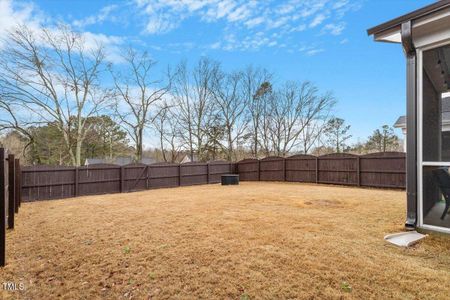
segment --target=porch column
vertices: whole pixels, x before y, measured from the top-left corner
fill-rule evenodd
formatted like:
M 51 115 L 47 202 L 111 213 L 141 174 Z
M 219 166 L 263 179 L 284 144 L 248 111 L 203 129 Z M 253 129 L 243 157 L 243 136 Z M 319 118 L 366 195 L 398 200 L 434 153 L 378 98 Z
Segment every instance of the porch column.
M 407 196 L 407 216 L 405 226 L 408 229 L 414 229 L 417 223 L 417 102 L 416 83 L 417 79 L 416 50 L 413 44 L 411 27 L 411 21 L 408 21 L 402 24 L 401 29 L 402 44 L 406 56 L 407 64 L 406 72 L 407 88 L 407 122 L 406 151 L 407 155 L 406 164 L 407 176 L 406 174 Z

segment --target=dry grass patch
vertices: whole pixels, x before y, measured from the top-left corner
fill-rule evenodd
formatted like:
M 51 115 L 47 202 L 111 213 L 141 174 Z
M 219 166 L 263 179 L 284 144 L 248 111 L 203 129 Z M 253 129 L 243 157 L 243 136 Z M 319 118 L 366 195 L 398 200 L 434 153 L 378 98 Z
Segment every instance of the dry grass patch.
M 23 205 L 14 231 L 8 233 L 8 264 L 0 273 L 3 281 L 23 282 L 27 288 L 21 292 L 3 292 L 3 298 L 48 299 L 58 297 L 69 299 L 121 298 L 182 299 L 237 299 L 340 298 L 374 299 L 387 298 L 416 299 L 450 299 L 450 237 L 433 235 L 411 249 L 401 249 L 386 244 L 382 239 L 385 234 L 403 230 L 405 214 L 405 192 L 290 183 L 244 183 L 239 186 L 223 187 L 219 185 L 188 187 L 30 203 Z

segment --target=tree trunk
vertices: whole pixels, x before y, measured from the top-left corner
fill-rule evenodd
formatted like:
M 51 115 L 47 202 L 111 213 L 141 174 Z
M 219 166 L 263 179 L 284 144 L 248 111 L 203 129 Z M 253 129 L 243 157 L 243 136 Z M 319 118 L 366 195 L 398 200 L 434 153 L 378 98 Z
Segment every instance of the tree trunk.
M 135 156 L 136 162 L 138 162 L 142 159 L 143 143 L 142 138 L 143 140 L 143 128 L 141 127 L 139 128 L 138 129 L 136 139 L 136 147 Z
M 258 144 L 258 135 L 255 129 L 254 142 L 254 155 L 256 159 L 258 157 L 257 153 L 258 155 L 258 146 L 257 148 Z
M 231 131 L 229 127 L 228 129 L 228 150 L 227 157 L 228 161 L 231 161 L 232 159 L 233 148 L 231 136 Z

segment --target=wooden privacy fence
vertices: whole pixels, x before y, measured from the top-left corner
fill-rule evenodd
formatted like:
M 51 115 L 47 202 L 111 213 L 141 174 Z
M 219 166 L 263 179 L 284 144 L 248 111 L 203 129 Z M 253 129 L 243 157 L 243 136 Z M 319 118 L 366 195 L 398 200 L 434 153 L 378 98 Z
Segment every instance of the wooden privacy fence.
M 220 182 L 221 175 L 234 172 L 234 164 L 226 161 L 212 161 L 214 162 L 202 163 L 197 162 L 181 164 L 160 163 L 148 165 L 142 164 L 132 164 L 121 166 L 110 164 L 101 164 L 78 167 L 44 166 L 36 166 L 22 167 L 22 193 L 23 201 L 30 201 L 56 199 L 86 195 L 90 195 L 136 191 L 157 188 L 183 186 L 201 184 L 216 183 Z
M 318 157 L 310 155 L 295 155 L 287 158 L 277 157 L 268 157 L 260 160 L 254 159 L 249 159 L 243 160 L 237 163 L 237 172 L 240 176 L 240 180 L 247 181 L 278 181 L 299 182 L 320 183 L 344 185 L 387 188 L 399 188 L 404 189 L 406 185 L 406 180 L 405 153 L 395 152 L 385 152 L 381 153 L 374 153 L 360 156 L 356 155 L 340 153 L 324 155 Z
M 20 166 L 19 159 L 16 159 L 13 154 L 8 154 L 7 150 L 3 148 L 0 148 L 0 266 L 3 267 L 6 263 L 6 229 L 14 229 L 14 216 L 19 212 L 19 208 L 21 204 L 21 185 Z
M 56 199 L 78 196 L 136 191 L 157 188 L 195 185 L 199 184 L 218 183 L 222 174 L 239 173 L 241 181 L 282 181 L 319 183 L 388 188 L 405 188 L 406 177 L 405 164 L 405 153 L 391 152 L 385 153 L 376 153 L 360 156 L 348 154 L 331 154 L 317 157 L 309 155 L 295 155 L 287 158 L 277 157 L 268 157 L 260 160 L 254 159 L 248 159 L 240 161 L 236 164 L 224 161 L 217 161 L 206 163 L 197 162 L 182 164 L 159 163 L 150 165 L 140 164 L 132 164 L 123 166 L 102 164 L 79 167 L 33 166 L 22 168 L 22 193 L 23 201 L 30 201 Z

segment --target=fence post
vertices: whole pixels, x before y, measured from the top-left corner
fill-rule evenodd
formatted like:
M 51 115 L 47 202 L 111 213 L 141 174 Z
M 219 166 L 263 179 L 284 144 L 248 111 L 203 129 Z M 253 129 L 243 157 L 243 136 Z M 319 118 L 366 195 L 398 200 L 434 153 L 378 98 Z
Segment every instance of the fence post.
M 21 187 L 20 183 L 21 181 L 20 177 L 21 177 L 20 167 L 20 163 L 19 159 L 15 159 L 14 161 L 15 169 L 15 213 L 18 213 L 19 209 L 20 201 L 20 191 Z
M 210 170 L 209 163 L 206 164 L 207 170 L 207 184 L 211 183 L 210 182 Z
M 0 266 L 5 266 L 6 262 L 6 217 L 6 187 L 5 164 L 5 149 L 0 147 Z
M 14 226 L 15 203 L 15 162 L 14 155 L 9 153 L 8 158 L 8 228 L 13 230 Z
M 287 173 L 286 168 L 286 160 L 287 162 L 286 158 L 283 158 L 283 169 L 284 177 L 284 181 L 286 181 L 286 171 Z
M 315 174 L 316 173 L 315 175 L 316 179 L 315 177 L 316 185 L 319 181 L 319 159 L 317 156 L 315 159 L 315 172 L 316 170 Z
M 124 193 L 124 167 L 122 166 L 120 166 L 120 192 L 123 193 Z
M 261 179 L 261 165 L 260 167 L 261 162 L 258 158 L 258 181 L 262 180 Z
M 360 156 L 358 156 L 357 159 L 357 185 L 360 186 L 361 186 L 361 173 Z
M 150 166 L 148 165 L 145 167 L 147 168 L 146 172 L 147 170 L 146 175 L 146 188 L 148 191 L 149 187 L 149 183 L 150 171 Z
M 74 177 L 74 195 L 76 198 L 79 194 L 79 171 L 78 166 L 76 166 L 74 172 L 75 170 Z
M 182 177 L 181 170 L 181 164 L 180 162 L 178 170 L 179 174 L 179 186 L 181 186 L 181 181 Z

